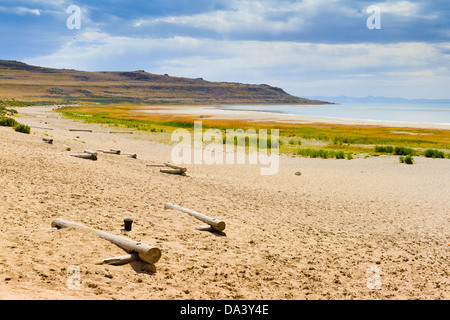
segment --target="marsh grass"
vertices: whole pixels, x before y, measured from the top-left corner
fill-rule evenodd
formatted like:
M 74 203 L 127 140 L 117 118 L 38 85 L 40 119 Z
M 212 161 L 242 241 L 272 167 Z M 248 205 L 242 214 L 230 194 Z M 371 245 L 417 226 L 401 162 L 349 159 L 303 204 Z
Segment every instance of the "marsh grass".
M 397 128 L 370 126 L 362 126 L 323 124 L 298 124 L 259 122 L 252 122 L 240 120 L 224 120 L 203 118 L 192 116 L 180 116 L 153 114 L 142 112 L 147 106 L 136 104 L 124 103 L 119 105 L 95 105 L 79 107 L 62 108 L 58 111 L 71 118 L 93 123 L 100 123 L 115 126 L 120 126 L 140 130 L 157 132 L 161 129 L 169 133 L 179 127 L 189 130 L 194 130 L 194 121 L 202 121 L 203 129 L 214 128 L 224 132 L 228 129 L 258 130 L 263 129 L 279 129 L 280 134 L 279 145 L 281 153 L 310 157 L 333 158 L 342 159 L 342 152 L 347 159 L 352 159 L 354 154 L 364 154 L 375 155 L 384 154 L 404 156 L 422 155 L 424 149 L 450 149 L 450 131 L 446 130 L 421 129 L 415 128 Z M 248 138 L 244 144 L 248 146 Z M 269 148 L 271 141 L 268 137 Z M 226 139 L 222 142 L 226 144 Z
M 346 154 L 342 151 L 337 151 L 321 149 L 305 148 L 301 148 L 296 151 L 295 154 L 304 157 L 314 158 L 331 159 L 333 158 L 338 159 L 345 159 L 346 157 L 350 160 L 354 158 L 353 157 L 351 153 Z
M 445 156 L 444 152 L 437 150 L 431 149 L 429 149 L 424 152 L 424 156 L 428 158 L 445 158 Z

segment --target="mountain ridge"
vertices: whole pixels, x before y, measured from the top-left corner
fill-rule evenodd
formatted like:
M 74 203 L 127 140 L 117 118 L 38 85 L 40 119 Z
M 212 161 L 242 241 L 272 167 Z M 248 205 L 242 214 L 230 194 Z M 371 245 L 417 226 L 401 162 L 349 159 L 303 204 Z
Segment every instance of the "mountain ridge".
M 227 105 L 236 104 L 328 104 L 328 102 L 308 99 L 293 96 L 287 93 L 283 89 L 264 84 L 259 85 L 230 82 L 215 82 L 207 81 L 201 78 L 196 79 L 154 74 L 143 70 L 129 71 L 82 71 L 71 69 L 58 69 L 29 65 L 20 61 L 8 60 L 0 60 L 0 98 L 6 99 L 41 100 L 72 102 L 70 101 L 103 103 L 122 102 L 153 104 L 183 104 L 206 105 L 223 104 Z

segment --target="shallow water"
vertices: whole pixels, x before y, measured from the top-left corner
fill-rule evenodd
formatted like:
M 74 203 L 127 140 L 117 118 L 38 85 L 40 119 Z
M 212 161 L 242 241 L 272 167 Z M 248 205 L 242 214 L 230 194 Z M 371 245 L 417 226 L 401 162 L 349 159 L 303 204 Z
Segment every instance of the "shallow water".
M 227 110 L 239 110 L 278 113 L 288 115 L 315 117 L 321 117 L 343 119 L 384 121 L 414 123 L 450 124 L 450 103 L 437 103 L 350 103 L 330 105 L 264 105 L 242 106 L 225 106 L 220 108 Z

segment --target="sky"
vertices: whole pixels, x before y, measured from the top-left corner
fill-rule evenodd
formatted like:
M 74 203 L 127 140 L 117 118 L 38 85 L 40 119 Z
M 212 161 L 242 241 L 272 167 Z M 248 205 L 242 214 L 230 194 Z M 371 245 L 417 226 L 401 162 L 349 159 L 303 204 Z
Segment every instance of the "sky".
M 143 70 L 152 73 L 217 81 L 264 84 L 280 87 L 290 94 L 301 97 L 324 96 L 346 96 L 359 97 L 374 96 L 397 97 L 409 99 L 450 99 L 450 0 L 424 1 L 318 0 L 199 0 L 195 1 L 181 0 L 150 1 L 118 0 L 89 1 L 83 0 L 0 0 L 0 59 L 16 60 L 39 66 L 94 71 L 124 71 Z

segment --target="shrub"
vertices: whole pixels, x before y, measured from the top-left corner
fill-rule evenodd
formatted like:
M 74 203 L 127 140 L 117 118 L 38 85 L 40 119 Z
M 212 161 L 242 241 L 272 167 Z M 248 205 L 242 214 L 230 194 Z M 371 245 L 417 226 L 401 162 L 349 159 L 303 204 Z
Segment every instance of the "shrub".
M 414 160 L 412 156 L 409 155 L 405 157 L 401 156 L 399 159 L 400 163 L 404 163 L 412 165 L 414 162 Z
M 394 147 L 390 146 L 375 146 L 375 152 L 384 153 L 393 153 L 394 151 Z
M 395 147 L 394 152 L 395 155 L 403 155 L 407 156 L 407 155 L 411 156 L 415 155 L 415 151 L 413 149 L 402 147 Z
M 15 119 L 6 117 L 1 117 L 0 120 L 0 126 L 4 126 L 13 127 L 17 125 L 17 123 Z
M 340 151 L 335 154 L 336 159 L 344 159 L 345 157 L 345 155 L 343 151 Z
M 429 149 L 424 152 L 425 157 L 432 158 L 445 158 L 445 153 L 437 150 Z
M 31 130 L 29 126 L 21 124 L 19 124 L 15 127 L 15 131 L 24 133 L 29 134 L 30 134 Z

